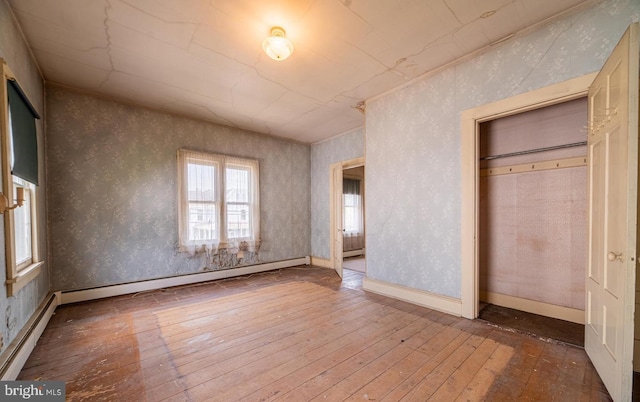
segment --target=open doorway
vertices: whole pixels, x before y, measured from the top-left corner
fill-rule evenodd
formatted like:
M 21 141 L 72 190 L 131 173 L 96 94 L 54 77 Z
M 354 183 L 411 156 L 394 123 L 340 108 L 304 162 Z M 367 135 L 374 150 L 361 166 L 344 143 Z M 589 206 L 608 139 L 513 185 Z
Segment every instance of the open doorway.
M 461 170 L 462 187 L 461 192 L 461 215 L 462 219 L 461 238 L 461 258 L 462 270 L 461 285 L 462 316 L 472 319 L 478 317 L 480 297 L 479 244 L 479 223 L 480 151 L 480 125 L 485 122 L 582 98 L 586 96 L 589 88 L 596 74 L 590 74 L 578 78 L 474 108 L 463 112 L 462 117 L 461 159 L 462 163 Z
M 363 157 L 335 163 L 330 166 L 330 261 L 330 266 L 337 272 L 340 277 L 343 277 L 344 248 L 346 230 L 345 219 L 344 180 L 351 178 L 359 178 L 355 172 L 350 170 L 356 168 L 361 168 L 362 175 L 358 184 L 359 200 L 358 197 L 349 197 L 349 212 L 353 212 L 352 216 L 347 218 L 347 222 L 355 235 L 361 231 L 362 247 L 359 249 L 357 248 L 360 243 L 349 243 L 355 247 L 353 254 L 364 255 L 365 251 L 364 242 L 364 171 L 365 159 Z M 353 205 L 357 200 L 362 206 L 362 217 L 360 223 L 353 221 L 357 215 L 357 209 Z M 356 193 L 356 189 L 350 189 L 349 192 Z M 360 225 L 363 229 L 357 229 Z M 365 273 L 359 273 L 361 277 Z M 345 171 L 347 172 L 346 178 Z
M 366 273 L 365 246 L 365 223 L 364 219 L 365 201 L 365 173 L 364 166 L 360 166 L 343 169 L 343 195 L 342 199 L 343 221 L 343 268 L 362 273 Z
M 584 345 L 585 276 L 587 261 L 587 98 L 584 97 L 480 123 L 479 128 L 479 176 L 478 241 L 480 318 L 507 327 L 580 346 Z

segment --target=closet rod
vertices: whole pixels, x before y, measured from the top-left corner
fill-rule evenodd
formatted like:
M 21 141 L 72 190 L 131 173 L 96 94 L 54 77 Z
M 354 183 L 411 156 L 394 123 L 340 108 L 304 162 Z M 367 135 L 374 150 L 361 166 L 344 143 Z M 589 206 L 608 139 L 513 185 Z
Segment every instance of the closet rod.
M 574 147 L 587 145 L 587 141 L 582 141 L 584 142 L 580 142 L 548 147 L 535 149 L 503 154 L 479 158 L 479 160 L 490 160 L 502 158 L 522 155 L 542 152 L 554 150 Z

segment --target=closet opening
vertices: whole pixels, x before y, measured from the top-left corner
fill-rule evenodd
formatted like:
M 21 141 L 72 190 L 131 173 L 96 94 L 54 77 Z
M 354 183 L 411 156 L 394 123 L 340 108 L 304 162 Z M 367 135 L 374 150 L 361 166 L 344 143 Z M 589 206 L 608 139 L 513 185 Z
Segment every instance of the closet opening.
M 587 98 L 580 98 L 479 123 L 478 232 L 479 318 L 494 322 L 500 325 L 582 346 L 584 342 L 585 274 L 587 263 Z

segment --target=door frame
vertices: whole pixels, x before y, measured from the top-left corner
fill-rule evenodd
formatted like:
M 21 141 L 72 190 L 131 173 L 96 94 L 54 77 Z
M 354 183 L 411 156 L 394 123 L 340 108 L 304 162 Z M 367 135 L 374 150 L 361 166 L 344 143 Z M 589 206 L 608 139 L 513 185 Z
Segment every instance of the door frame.
M 478 317 L 479 293 L 479 262 L 478 258 L 479 204 L 479 129 L 480 123 L 572 100 L 586 96 L 589 88 L 598 72 L 596 72 L 536 90 L 463 111 L 461 115 L 461 315 L 466 318 L 473 319 Z
M 335 185 L 336 181 L 342 182 L 343 176 L 343 170 L 363 166 L 365 166 L 365 156 L 331 164 L 329 173 L 330 177 L 330 187 L 329 191 L 330 207 L 330 258 L 329 263 L 331 268 L 335 269 L 341 278 L 342 276 L 342 253 L 340 253 L 340 258 L 336 257 L 336 249 L 342 250 L 342 235 L 337 236 L 338 232 L 342 233 L 342 210 L 343 206 L 341 194 L 337 194 Z

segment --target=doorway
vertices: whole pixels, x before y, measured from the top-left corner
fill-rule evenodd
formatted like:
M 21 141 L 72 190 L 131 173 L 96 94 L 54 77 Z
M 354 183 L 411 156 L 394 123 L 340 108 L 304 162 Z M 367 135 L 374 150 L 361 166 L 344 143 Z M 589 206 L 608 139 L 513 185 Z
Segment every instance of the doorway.
M 344 183 L 343 179 L 356 176 L 355 171 L 350 171 L 357 168 L 362 170 L 362 178 L 360 191 L 362 207 L 364 207 L 364 173 L 365 159 L 363 157 L 335 163 L 330 166 L 330 266 L 337 272 L 340 277 L 343 277 L 344 249 L 344 234 L 346 233 L 345 220 Z M 355 252 L 364 254 L 365 250 L 364 243 L 364 212 L 363 210 L 361 224 L 363 233 L 362 238 L 362 246 L 361 251 Z M 356 224 L 350 225 L 351 232 L 355 232 L 361 229 L 356 229 Z M 348 218 L 348 223 L 355 223 Z
M 479 300 L 486 307 L 479 312 L 480 318 L 537 335 L 560 340 L 579 346 L 584 345 L 585 271 L 587 260 L 587 131 L 587 99 L 584 97 L 480 123 L 479 128 L 479 178 L 478 239 Z
M 342 200 L 343 220 L 343 268 L 362 273 L 366 273 L 365 248 L 365 224 L 364 220 L 365 200 L 365 181 L 364 166 L 360 166 L 343 169 L 343 196 Z
M 479 253 L 479 236 L 477 235 L 479 226 L 479 196 L 480 166 L 479 162 L 480 148 L 480 125 L 485 122 L 585 97 L 596 73 L 572 79 L 568 81 L 465 111 L 462 115 L 461 162 L 461 177 L 462 181 L 461 196 L 462 216 L 461 239 L 461 286 L 462 316 L 472 319 L 478 317 L 480 296 Z

